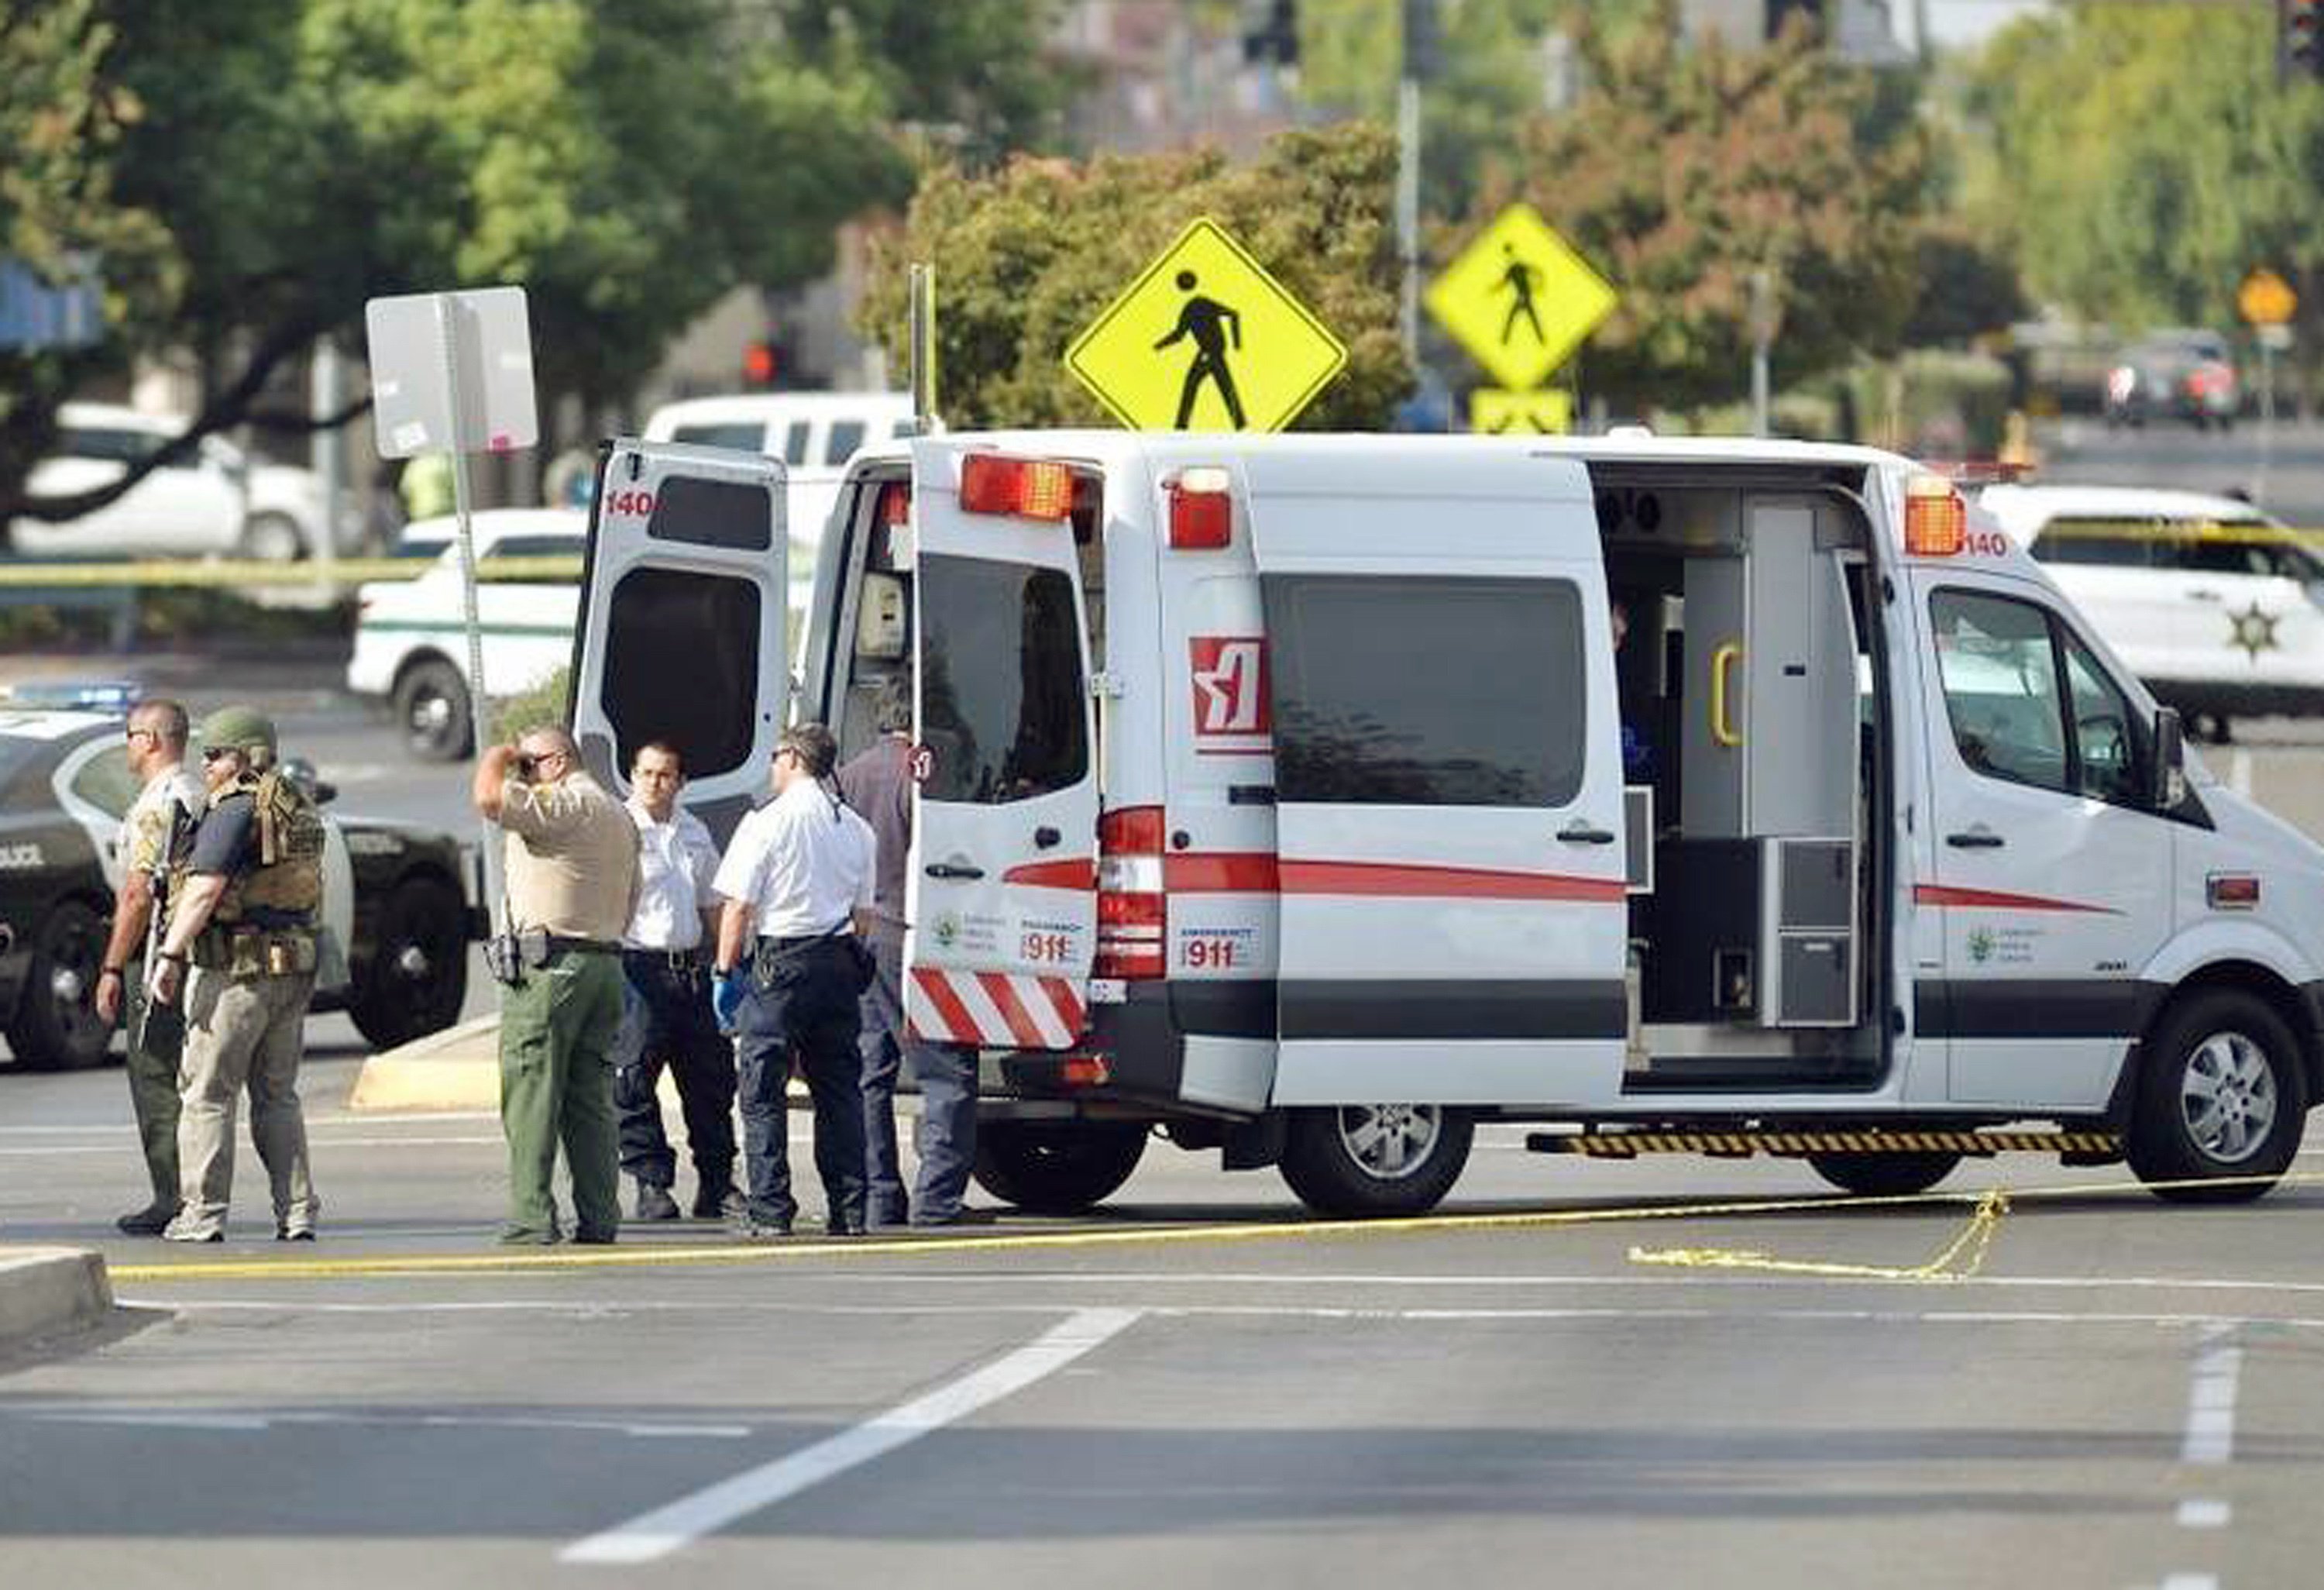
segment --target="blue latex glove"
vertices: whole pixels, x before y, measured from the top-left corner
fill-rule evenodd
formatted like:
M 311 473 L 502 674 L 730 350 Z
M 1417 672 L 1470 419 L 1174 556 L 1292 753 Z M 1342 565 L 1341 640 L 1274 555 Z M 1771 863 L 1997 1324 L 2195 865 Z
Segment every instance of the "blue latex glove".
M 724 1034 L 732 1035 L 736 1031 L 739 1012 L 749 990 L 748 974 L 739 967 L 718 975 L 714 977 L 713 1005 L 719 1031 Z

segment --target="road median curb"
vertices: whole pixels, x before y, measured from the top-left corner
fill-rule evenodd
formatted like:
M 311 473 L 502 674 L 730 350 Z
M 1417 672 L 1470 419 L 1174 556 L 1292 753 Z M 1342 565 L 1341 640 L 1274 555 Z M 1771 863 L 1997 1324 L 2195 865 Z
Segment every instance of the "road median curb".
M 93 1326 L 112 1310 L 114 1299 L 103 1256 L 93 1250 L 53 1248 L 0 1248 L 0 1354 L 37 1341 Z
M 364 1062 L 346 1105 L 350 1111 L 496 1110 L 499 1105 L 499 1014 L 494 1012 L 374 1055 Z

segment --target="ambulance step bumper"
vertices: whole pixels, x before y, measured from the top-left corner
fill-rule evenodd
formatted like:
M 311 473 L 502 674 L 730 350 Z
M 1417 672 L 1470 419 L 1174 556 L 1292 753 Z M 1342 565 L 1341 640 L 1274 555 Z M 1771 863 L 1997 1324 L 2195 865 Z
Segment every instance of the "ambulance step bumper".
M 1525 1142 L 1531 1151 L 1609 1159 L 1634 1159 L 1643 1154 L 1687 1153 L 1731 1158 L 1850 1153 L 1946 1153 L 1985 1158 L 2003 1151 L 2054 1153 L 2080 1164 L 2103 1163 L 2121 1157 L 2123 1142 L 2117 1134 L 2094 1132 L 1924 1131 L 1885 1130 L 1797 1132 L 1533 1132 Z

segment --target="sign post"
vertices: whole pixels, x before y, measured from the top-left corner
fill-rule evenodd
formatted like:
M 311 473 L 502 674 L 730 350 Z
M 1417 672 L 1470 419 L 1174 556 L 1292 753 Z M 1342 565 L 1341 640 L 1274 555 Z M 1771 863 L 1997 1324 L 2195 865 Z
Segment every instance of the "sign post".
M 2263 267 L 2253 270 L 2241 284 L 2237 296 L 2238 311 L 2255 330 L 2261 362 L 2260 402 L 2260 462 L 2255 495 L 2264 502 L 2272 458 L 2274 401 L 2273 354 L 2291 344 L 2290 322 L 2298 309 L 2298 297 L 2288 282 L 2275 272 Z
M 1348 353 L 1337 337 L 1216 223 L 1204 217 L 1190 224 L 1074 341 L 1065 356 L 1067 368 L 1123 425 L 1133 430 L 1274 431 L 1287 426 L 1344 366 Z
M 472 452 L 508 452 L 534 446 L 539 438 L 526 297 L 521 288 L 503 287 L 470 291 L 375 298 L 366 303 L 367 348 L 374 386 L 376 439 L 382 458 L 409 458 L 429 452 L 449 453 L 460 557 L 474 753 L 480 757 L 490 740 L 491 708 L 483 659 L 467 460 Z M 501 898 L 501 849 L 488 824 L 482 834 L 484 902 L 489 910 Z

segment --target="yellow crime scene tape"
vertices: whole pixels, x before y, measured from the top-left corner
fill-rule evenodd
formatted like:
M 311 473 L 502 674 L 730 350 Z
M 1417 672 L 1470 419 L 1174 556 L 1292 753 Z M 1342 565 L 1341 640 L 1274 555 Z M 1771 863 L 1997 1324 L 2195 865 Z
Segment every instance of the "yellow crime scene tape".
M 82 563 L 0 563 L 0 587 L 39 588 L 124 587 L 311 587 L 324 581 L 323 566 L 314 561 L 153 559 L 135 561 Z M 582 560 L 569 554 L 480 559 L 476 571 L 481 583 L 578 581 Z M 431 571 L 435 558 L 413 559 L 367 558 L 334 560 L 327 573 L 331 584 L 411 580 Z
M 1937 1254 L 1919 1266 L 1898 1267 L 1779 1259 L 1757 1251 L 1697 1248 L 1651 1250 L 1632 1246 L 1628 1256 L 1632 1263 L 1677 1268 L 1744 1270 L 1812 1276 L 1905 1281 L 1952 1282 L 1969 1280 L 1980 1270 L 1997 1225 L 2009 1207 L 2009 1196 L 2004 1189 L 1993 1189 L 1981 1196 L 1967 1227 Z
M 2036 541 L 2057 540 L 2133 540 L 2215 544 L 2297 545 L 2324 550 L 2324 530 L 2284 526 L 2263 522 L 2143 518 L 2128 519 L 2076 518 L 2045 523 L 2035 533 Z
M 1365 1220 L 1243 1222 L 1208 1226 L 1012 1234 L 706 1246 L 641 1246 L 559 1252 L 383 1256 L 374 1258 L 197 1261 L 109 1266 L 111 1279 L 124 1282 L 312 1280 L 707 1266 L 721 1267 L 908 1257 L 936 1261 L 1011 1252 L 1203 1245 L 1437 1234 L 1462 1234 L 1691 1219 L 1730 1218 L 1849 1210 L 1931 1208 L 1971 1206 L 1971 1224 L 1964 1234 L 1926 1264 L 1906 1268 L 1853 1266 L 1791 1271 L 1849 1279 L 1950 1282 L 1968 1276 L 1951 1269 L 1969 1240 L 1978 1240 L 1978 1262 L 2005 1212 L 2046 1199 L 2083 1199 L 2112 1194 L 2148 1196 L 2157 1185 L 2128 1180 L 2060 1184 L 2000 1190 L 1714 1201 L 1562 1210 L 1507 1211 Z M 2324 1172 L 2300 1172 L 2272 1178 L 2213 1179 L 2184 1185 L 2290 1187 L 2324 1183 Z M 1694 1268 L 1778 1270 L 1795 1262 L 1752 1256 L 1696 1262 Z M 1713 1255 L 1721 1250 L 1672 1250 Z

